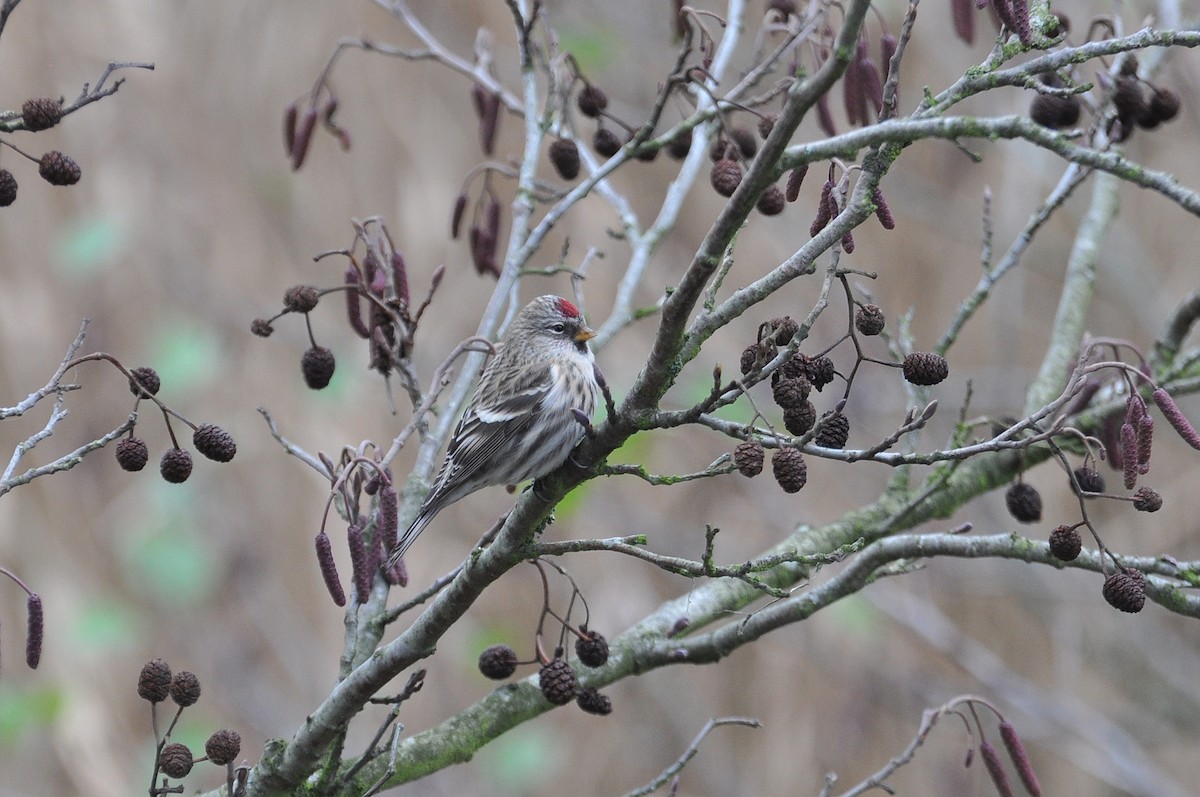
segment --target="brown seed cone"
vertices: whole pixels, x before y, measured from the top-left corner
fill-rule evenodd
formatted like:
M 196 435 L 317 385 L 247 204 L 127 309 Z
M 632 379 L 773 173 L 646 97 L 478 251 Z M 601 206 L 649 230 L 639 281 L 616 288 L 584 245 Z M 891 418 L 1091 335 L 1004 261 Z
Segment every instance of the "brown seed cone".
M 788 345 L 799 331 L 799 324 L 789 316 L 783 316 L 781 317 L 773 318 L 769 323 L 771 330 L 771 338 L 777 345 L 784 346 Z
M 858 332 L 866 336 L 875 336 L 880 334 L 885 327 L 886 321 L 885 316 L 880 307 L 874 304 L 866 304 L 857 308 L 855 316 L 855 326 Z
M 116 460 L 122 469 L 129 472 L 136 472 L 142 470 L 148 461 L 148 447 L 144 440 L 134 437 L 121 439 L 117 444 L 115 450 Z
M 780 214 L 784 209 L 786 204 L 783 192 L 777 185 L 770 185 L 763 193 L 756 205 L 757 210 L 762 214 L 766 216 L 772 216 Z
M 601 634 L 593 630 L 584 631 L 584 636 L 576 639 L 575 644 L 576 655 L 585 666 L 594 668 L 602 666 L 606 663 L 609 657 L 609 648 L 606 638 Z
M 178 448 L 170 448 L 162 457 L 160 461 L 160 474 L 163 479 L 171 483 L 183 483 L 189 478 L 193 467 L 191 455 L 188 451 Z
M 902 369 L 905 379 L 912 384 L 924 386 L 930 386 L 942 382 L 948 375 L 948 364 L 944 357 L 934 353 L 926 352 L 915 352 L 906 356 L 902 365 Z
M 159 760 L 161 771 L 170 778 L 183 778 L 191 771 L 193 764 L 193 757 L 191 751 L 186 745 L 179 743 L 169 743 L 162 748 Z
M 301 361 L 301 368 L 305 381 L 309 388 L 316 390 L 325 388 L 330 382 L 335 371 L 336 363 L 333 353 L 330 349 L 320 346 L 313 346 L 306 350 Z
M 487 678 L 495 680 L 502 680 L 508 678 L 515 672 L 518 662 L 518 657 L 514 650 L 506 645 L 499 644 L 488 647 L 479 656 L 478 665 L 479 671 Z
M 1132 613 L 1140 612 L 1145 602 L 1145 595 L 1146 577 L 1142 572 L 1134 569 L 1122 569 L 1108 576 L 1104 583 L 1102 592 L 1105 599 L 1109 604 L 1123 612 Z
M 758 148 L 758 141 L 754 133 L 749 128 L 737 126 L 732 128 L 729 132 L 731 141 L 737 146 L 742 158 L 747 161 L 753 159 L 757 152 Z
M 1152 129 L 1162 123 L 1171 120 L 1177 115 L 1181 105 L 1180 97 L 1176 92 L 1163 88 L 1155 88 L 1145 109 L 1136 119 L 1138 125 L 1147 129 Z
M 742 375 L 747 375 L 752 371 L 757 363 L 760 348 L 758 344 L 752 344 L 745 348 L 740 356 L 739 365 Z
M 1078 483 L 1080 490 L 1086 493 L 1101 493 L 1105 492 L 1106 486 L 1103 476 L 1095 469 L 1088 467 L 1081 467 L 1074 470 L 1075 481 Z
M 1146 111 L 1147 104 L 1143 93 L 1142 84 L 1135 76 L 1122 76 L 1117 78 L 1114 88 L 1112 99 L 1119 116 L 1124 119 L 1135 119 Z
M 232 460 L 236 453 L 236 443 L 230 434 L 220 427 L 212 424 L 203 424 L 198 427 L 193 435 L 193 444 L 200 453 L 211 460 L 224 463 Z
M 541 668 L 539 675 L 539 686 L 545 698 L 552 704 L 558 706 L 571 702 L 575 696 L 576 677 L 572 668 L 564 659 L 556 658 Z
M 230 729 L 223 729 L 215 732 L 205 741 L 205 752 L 211 762 L 218 765 L 225 765 L 235 760 L 240 753 L 241 738 L 239 733 Z
M 1077 528 L 1065 525 L 1060 525 L 1053 530 L 1049 537 L 1049 545 L 1052 555 L 1062 561 L 1072 561 L 1078 557 L 1082 549 L 1082 543 L 1081 536 Z
M 16 200 L 18 185 L 16 180 L 12 173 L 6 169 L 0 169 L 0 207 L 6 207 L 11 205 Z
M 320 296 L 319 290 L 315 286 L 307 285 L 295 285 L 286 290 L 283 300 L 284 309 L 293 312 L 305 313 L 312 310 L 317 306 Z
M 1079 100 L 1075 97 L 1061 97 L 1042 94 L 1038 94 L 1031 102 L 1029 113 L 1031 120 L 1042 126 L 1054 129 L 1060 129 L 1073 126 L 1079 119 L 1081 107 Z
M 777 121 L 778 116 L 774 114 L 770 114 L 762 117 L 759 121 L 757 127 L 760 137 L 764 140 L 768 138 L 774 127 Z
M 1042 500 L 1039 492 L 1032 485 L 1022 482 L 1017 482 L 1008 489 L 1005 498 L 1006 506 L 1011 515 L 1019 522 L 1028 524 L 1040 521 L 1042 514 Z
M 801 355 L 809 381 L 817 391 L 821 392 L 824 387 L 833 381 L 836 372 L 832 361 L 828 356 L 820 355 L 813 357 Z
M 741 442 L 735 449 L 733 456 L 734 463 L 740 473 L 750 479 L 762 472 L 765 456 L 764 448 L 758 440 L 751 439 Z
M 22 106 L 22 119 L 26 130 L 36 132 L 54 127 L 62 117 L 62 100 L 46 97 L 28 99 Z
M 149 367 L 138 367 L 130 371 L 132 377 L 129 382 L 130 391 L 136 397 L 147 397 L 147 395 L 156 395 L 161 386 L 160 377 L 154 369 Z
M 549 146 L 549 159 L 561 178 L 565 180 L 574 180 L 580 172 L 580 156 L 578 147 L 572 139 L 557 139 Z
M 812 385 L 805 376 L 798 377 L 787 377 L 773 381 L 772 389 L 774 402 L 783 410 L 794 409 L 798 410 L 803 408 L 804 403 L 808 400 Z
M 807 469 L 803 456 L 799 450 L 792 448 L 783 448 L 775 451 L 772 456 L 772 468 L 774 477 L 782 489 L 788 493 L 796 493 L 805 486 L 807 479 Z
M 39 174 L 48 182 L 57 186 L 68 186 L 77 183 L 81 177 L 81 169 L 73 159 L 59 151 L 51 151 L 42 155 L 39 164 Z
M 678 160 L 682 160 L 687 157 L 691 147 L 693 136 L 693 132 L 691 128 L 674 135 L 667 146 L 667 153 L 673 159 Z
M 814 426 L 816 419 L 816 409 L 811 401 L 806 400 L 799 406 L 789 407 L 785 409 L 783 417 L 785 427 L 789 433 L 795 436 L 805 435 Z
M 250 329 L 253 335 L 265 338 L 270 336 L 274 330 L 273 326 L 269 320 L 262 318 L 257 318 L 252 321 Z
M 743 171 L 736 161 L 729 159 L 721 159 L 714 164 L 710 173 L 710 182 L 715 191 L 721 196 L 730 197 L 735 192 L 743 177 Z
M 593 149 L 600 155 L 607 158 L 611 157 L 619 152 L 623 145 L 621 139 L 612 131 L 606 128 L 599 128 L 594 135 L 592 143 Z
M 609 715 L 612 711 L 611 699 L 592 686 L 579 691 L 576 701 L 578 706 L 584 711 L 591 714 L 602 716 Z
M 825 420 L 813 441 L 823 448 L 840 449 L 844 448 L 848 440 L 850 425 L 847 417 L 839 413 Z
M 173 676 L 169 689 L 171 698 L 178 706 L 183 707 L 191 706 L 197 702 L 201 693 L 201 688 L 197 677 L 189 671 L 180 671 Z
M 591 118 L 598 118 L 608 106 L 608 98 L 605 92 L 592 84 L 586 84 L 577 96 L 577 107 L 584 116 Z
M 172 679 L 172 673 L 166 661 L 161 658 L 156 658 L 143 665 L 139 675 L 137 687 L 137 694 L 142 698 L 152 703 L 162 702 L 169 696 Z
M 1133 504 L 1135 510 L 1143 512 L 1155 512 L 1162 508 L 1163 502 L 1161 495 L 1155 490 L 1147 486 L 1140 486 L 1135 494 Z

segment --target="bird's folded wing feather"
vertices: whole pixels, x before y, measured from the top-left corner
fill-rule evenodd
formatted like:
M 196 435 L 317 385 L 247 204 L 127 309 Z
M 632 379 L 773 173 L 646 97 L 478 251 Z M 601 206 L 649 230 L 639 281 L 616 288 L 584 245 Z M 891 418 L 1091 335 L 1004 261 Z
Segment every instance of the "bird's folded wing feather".
M 504 399 L 492 404 L 483 403 L 476 396 L 476 403 L 464 414 L 448 448 L 445 465 L 452 468 L 449 473 L 439 474 L 438 483 L 446 483 L 468 477 L 491 458 L 496 451 L 505 448 L 510 441 L 525 434 L 537 415 L 541 404 L 553 387 L 552 371 L 547 369 L 534 375 L 524 385 L 514 386 L 511 392 L 503 390 Z

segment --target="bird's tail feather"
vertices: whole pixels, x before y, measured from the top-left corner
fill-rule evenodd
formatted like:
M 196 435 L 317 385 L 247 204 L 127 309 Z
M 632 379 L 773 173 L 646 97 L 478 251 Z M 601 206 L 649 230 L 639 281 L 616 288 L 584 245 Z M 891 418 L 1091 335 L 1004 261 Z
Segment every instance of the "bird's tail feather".
M 386 566 L 390 568 L 395 566 L 408 549 L 425 529 L 437 513 L 437 509 L 433 511 L 421 511 L 408 528 L 400 537 L 388 556 Z

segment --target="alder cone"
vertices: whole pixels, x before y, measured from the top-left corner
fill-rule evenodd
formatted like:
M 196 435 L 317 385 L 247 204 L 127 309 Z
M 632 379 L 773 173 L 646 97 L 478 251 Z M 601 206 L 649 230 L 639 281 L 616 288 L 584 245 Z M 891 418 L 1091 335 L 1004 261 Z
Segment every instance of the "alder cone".
M 576 677 L 574 672 L 568 663 L 563 659 L 555 659 L 543 666 L 539 673 L 539 686 L 545 698 L 552 704 L 558 706 L 571 702 L 575 697 Z
M 786 493 L 796 493 L 805 486 L 807 479 L 806 463 L 801 452 L 793 448 L 783 448 L 776 450 L 772 456 L 772 466 L 773 474 L 777 482 Z
M 569 139 L 558 139 L 549 146 L 549 159 L 562 179 L 567 180 L 574 180 L 580 172 L 580 155 L 576 143 Z
M 740 473 L 749 478 L 756 476 L 763 471 L 765 453 L 762 444 L 754 439 L 741 442 L 735 449 L 733 456 L 734 463 Z
M 1051 532 L 1049 539 L 1050 552 L 1061 561 L 1072 561 L 1078 557 L 1082 549 L 1082 540 L 1078 529 L 1067 525 L 1060 525 Z
M 1118 571 L 1108 576 L 1104 583 L 1102 592 L 1106 601 L 1115 608 L 1125 613 L 1138 613 L 1144 607 L 1146 578 L 1141 571 L 1131 569 Z
M 735 161 L 728 159 L 720 159 L 713 165 L 710 175 L 711 185 L 718 194 L 725 197 L 730 197 L 735 192 L 743 177 L 743 172 L 741 168 Z
M 1019 482 L 1012 485 L 1008 490 L 1005 497 L 1006 505 L 1011 515 L 1019 522 L 1028 524 L 1040 521 L 1042 514 L 1042 499 L 1039 492 L 1030 484 Z
M 902 367 L 904 378 L 910 383 L 921 386 L 932 386 L 944 381 L 948 375 L 948 364 L 945 358 L 935 353 L 927 352 L 915 352 L 906 356 L 903 362 Z

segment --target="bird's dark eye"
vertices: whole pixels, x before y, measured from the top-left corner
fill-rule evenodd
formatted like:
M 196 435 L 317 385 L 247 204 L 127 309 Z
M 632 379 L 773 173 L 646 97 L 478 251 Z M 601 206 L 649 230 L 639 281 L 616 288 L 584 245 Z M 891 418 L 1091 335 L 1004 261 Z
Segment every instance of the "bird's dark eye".
M 553 324 L 549 327 L 550 331 L 556 334 L 560 334 L 564 333 L 565 329 L 565 325 L 560 322 Z

